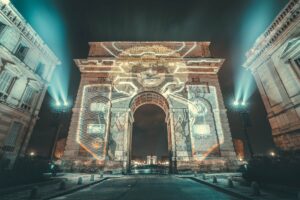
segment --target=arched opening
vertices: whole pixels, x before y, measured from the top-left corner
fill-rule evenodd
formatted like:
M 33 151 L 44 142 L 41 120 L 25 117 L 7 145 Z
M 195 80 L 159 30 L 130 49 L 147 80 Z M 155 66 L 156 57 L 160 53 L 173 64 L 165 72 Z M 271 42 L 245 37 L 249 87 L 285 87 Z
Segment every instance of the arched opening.
M 159 94 L 154 92 L 143 92 L 134 97 L 131 102 L 130 105 L 132 117 L 132 128 L 129 145 L 129 165 L 131 173 L 144 173 L 146 169 L 151 172 L 168 173 L 171 168 L 171 160 L 172 154 L 171 135 L 169 115 L 169 108 L 167 100 Z
M 164 166 L 168 163 L 169 159 L 167 129 L 167 125 L 165 121 L 166 114 L 164 112 L 160 107 L 153 104 L 145 104 L 140 107 L 135 111 L 134 116 L 134 120 L 132 134 L 132 165 L 159 165 Z

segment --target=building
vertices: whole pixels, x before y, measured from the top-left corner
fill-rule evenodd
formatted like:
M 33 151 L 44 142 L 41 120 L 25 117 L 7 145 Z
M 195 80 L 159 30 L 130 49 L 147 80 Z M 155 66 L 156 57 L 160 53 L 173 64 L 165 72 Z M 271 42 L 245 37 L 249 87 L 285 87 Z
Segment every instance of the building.
M 147 165 L 156 165 L 157 163 L 157 156 L 153 156 L 149 155 L 147 157 Z
M 0 151 L 1 159 L 10 159 L 10 166 L 12 166 L 16 158 L 25 154 L 26 148 L 30 138 L 32 131 L 37 119 L 40 108 L 53 72 L 59 61 L 54 54 L 15 8 L 11 3 L 2 3 L 5 1 L 0 1 Z
M 251 71 L 254 76 L 268 115 L 268 119 L 271 125 L 273 138 L 276 145 L 284 150 L 291 150 L 300 149 L 300 4 L 299 0 L 291 0 L 286 6 L 278 15 L 267 29 L 257 40 L 252 48 L 247 53 L 247 59 L 243 66 L 247 69 Z
M 131 154 L 132 125 L 134 121 L 134 112 L 140 107 L 146 104 L 153 104 L 159 106 L 166 114 L 165 120 L 167 127 L 168 145 L 170 172 L 191 169 L 198 169 L 203 165 L 208 171 L 212 166 L 215 170 L 234 169 L 236 161 L 236 156 L 233 146 L 231 134 L 220 88 L 217 74 L 225 59 L 212 58 L 209 50 L 210 42 L 91 42 L 88 59 L 76 59 L 75 61 L 81 73 L 81 80 L 76 101 L 74 105 L 72 118 L 63 159 L 65 169 L 78 168 L 82 169 L 82 165 L 92 159 L 106 170 L 122 170 L 126 172 L 130 170 Z
M 233 142 L 237 156 L 239 160 L 244 160 L 245 158 L 245 148 L 244 143 L 242 139 L 233 139 Z
M 66 142 L 66 138 L 63 138 L 59 139 L 56 143 L 55 147 L 54 158 L 59 159 L 63 156 L 64 151 Z

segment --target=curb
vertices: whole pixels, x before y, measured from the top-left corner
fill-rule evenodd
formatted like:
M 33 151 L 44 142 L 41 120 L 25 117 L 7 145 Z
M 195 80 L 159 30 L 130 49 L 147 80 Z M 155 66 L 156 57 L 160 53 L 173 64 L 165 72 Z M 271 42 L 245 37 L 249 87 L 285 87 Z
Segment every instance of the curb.
M 73 193 L 77 191 L 91 186 L 102 182 L 109 179 L 110 178 L 103 178 L 103 179 L 90 183 L 80 186 L 73 188 L 70 189 L 62 192 L 60 192 L 56 194 L 43 198 L 40 199 L 44 200 L 47 200 L 61 196 Z
M 249 200 L 255 200 L 254 198 L 244 195 L 240 193 L 235 192 L 233 191 L 219 186 L 202 180 L 192 177 L 181 177 L 184 178 L 188 178 L 196 182 L 204 184 L 208 186 L 212 187 L 217 190 L 230 195 L 235 197 L 244 199 Z
M 40 186 L 49 185 L 57 183 L 58 183 L 63 179 L 53 179 L 45 181 L 41 182 L 33 183 L 32 184 L 22 185 L 14 187 L 4 188 L 5 189 L 0 189 L 0 196 L 3 195 L 9 194 L 11 193 L 23 191 L 28 190 L 35 186 Z

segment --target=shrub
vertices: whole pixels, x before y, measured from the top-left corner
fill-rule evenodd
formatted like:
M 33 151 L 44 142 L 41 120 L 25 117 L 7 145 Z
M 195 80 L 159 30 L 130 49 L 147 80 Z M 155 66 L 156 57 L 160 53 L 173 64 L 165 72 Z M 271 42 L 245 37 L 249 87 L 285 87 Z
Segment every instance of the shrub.
M 0 188 L 7 187 L 23 184 L 28 184 L 36 182 L 43 181 L 44 179 L 43 173 L 47 172 L 49 169 L 48 165 L 48 161 L 40 158 L 36 158 L 24 157 L 25 158 L 20 158 L 15 164 L 14 168 L 10 170 L 5 170 L 0 172 Z
M 262 183 L 270 183 L 292 185 L 300 185 L 300 156 L 296 155 L 285 155 L 283 156 L 272 157 L 268 156 L 258 156 L 251 159 L 245 167 L 243 171 L 243 176 L 246 180 L 250 181 L 256 181 Z

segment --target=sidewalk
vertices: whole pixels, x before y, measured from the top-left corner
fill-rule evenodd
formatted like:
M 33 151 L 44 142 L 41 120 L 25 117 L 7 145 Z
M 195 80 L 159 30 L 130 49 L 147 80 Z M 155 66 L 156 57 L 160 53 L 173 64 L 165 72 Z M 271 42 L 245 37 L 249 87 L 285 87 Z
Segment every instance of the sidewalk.
M 213 175 L 206 174 L 206 178 L 204 181 L 202 175 L 196 175 L 198 176 L 193 175 L 187 176 L 180 176 L 178 177 L 185 178 L 189 178 L 200 183 L 205 184 L 218 190 L 229 194 L 243 199 L 256 200 L 299 200 L 296 198 L 298 197 L 291 194 L 284 193 L 268 192 L 262 189 L 260 191 L 261 195 L 259 196 L 254 196 L 252 190 L 253 189 L 249 186 L 244 186 L 235 181 L 233 181 L 234 188 L 230 188 L 228 185 L 228 181 L 226 175 L 216 175 L 217 179 L 217 183 L 213 183 Z
M 83 174 L 77 173 L 67 174 L 67 173 L 62 176 L 56 178 L 52 178 L 55 180 L 56 179 L 65 180 L 66 186 L 67 187 L 63 190 L 59 190 L 60 182 L 62 181 L 53 181 L 52 183 L 44 185 L 38 187 L 38 192 L 36 200 L 37 199 L 48 199 L 67 194 L 78 190 L 100 182 L 104 181 L 109 178 L 116 178 L 121 176 L 104 175 L 102 178 L 99 174 L 94 174 L 94 181 L 91 181 L 91 174 Z M 30 193 L 33 187 L 32 188 L 14 192 L 12 192 L 8 194 L 0 195 L 0 199 L 3 200 L 28 200 L 30 196 Z M 82 176 L 82 184 L 78 185 L 78 178 Z

